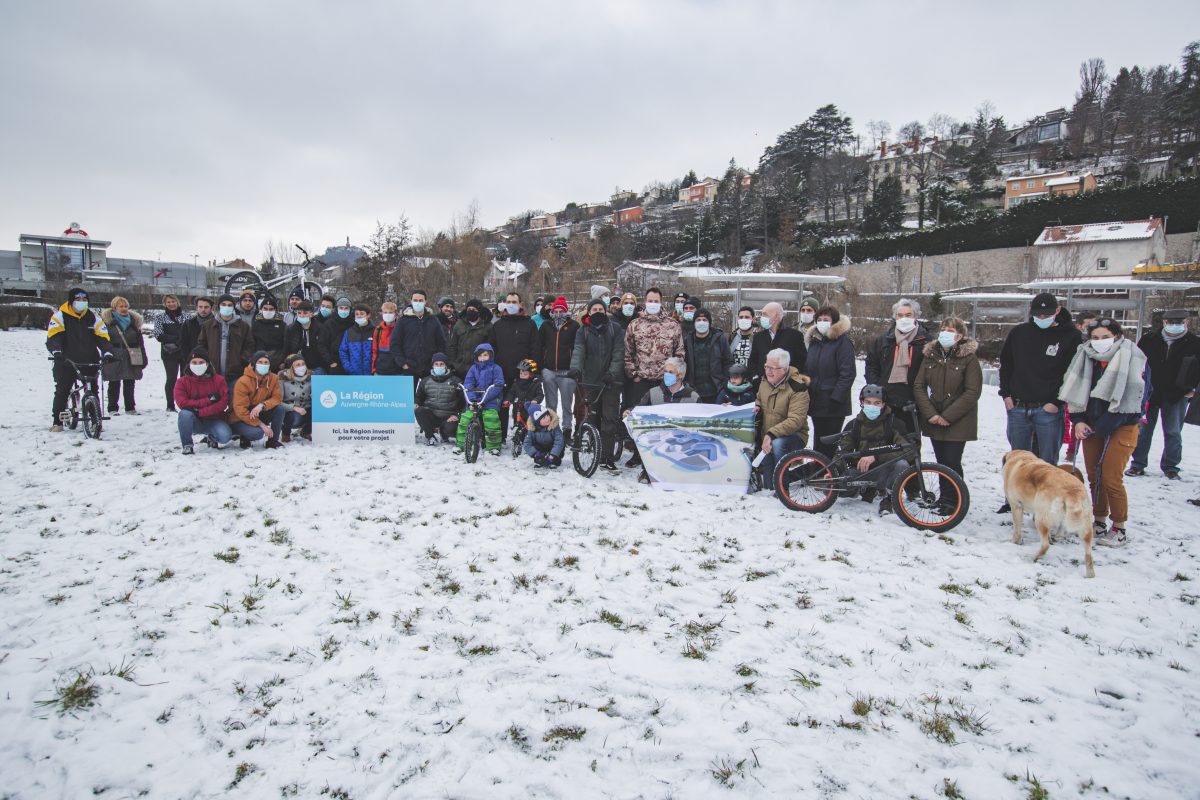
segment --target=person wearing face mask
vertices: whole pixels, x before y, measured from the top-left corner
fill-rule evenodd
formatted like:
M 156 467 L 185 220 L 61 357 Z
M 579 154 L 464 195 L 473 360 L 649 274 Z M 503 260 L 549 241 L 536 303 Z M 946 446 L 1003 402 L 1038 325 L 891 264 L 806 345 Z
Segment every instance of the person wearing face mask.
M 700 301 L 692 297 L 687 297 L 684 301 L 679 318 L 680 323 L 685 337 L 693 331 L 696 314 L 700 307 Z
M 252 354 L 252 359 L 235 385 L 227 418 L 233 434 L 239 437 L 241 449 L 248 449 L 252 442 L 266 437 L 265 449 L 273 449 L 283 447 L 280 438 L 285 412 L 282 402 L 282 390 L 279 376 L 272 371 L 269 353 L 259 350 Z
M 356 327 L 354 311 L 354 304 L 349 297 L 342 296 L 336 299 L 333 312 L 326 318 L 319 336 L 320 347 L 322 352 L 322 362 L 330 374 L 347 374 L 341 361 L 340 348 L 347 332 L 352 328 Z
M 744 366 L 735 364 L 730 367 L 729 376 L 724 386 L 716 399 L 716 404 L 725 405 L 741 406 L 755 401 L 755 394 L 753 390 L 753 385 L 749 380 Z
M 807 354 L 804 373 L 809 377 L 809 410 L 813 431 L 813 448 L 831 458 L 836 450 L 836 443 L 828 444 L 821 442 L 821 437 L 829 436 L 842 430 L 846 417 L 852 413 L 851 390 L 856 374 L 853 344 L 848 335 L 852 322 L 831 305 L 816 310 L 814 322 L 804 334 Z
M 624 366 L 626 378 L 623 406 L 625 410 L 639 404 L 644 394 L 661 381 L 666 360 L 673 357 L 683 359 L 686 354 L 681 326 L 662 306 L 662 291 L 655 286 L 645 292 L 645 312 L 633 320 L 626 329 L 624 347 Z
M 232 440 L 232 432 L 225 416 L 229 405 L 228 383 L 213 368 L 209 360 L 208 352 L 199 346 L 192 350 L 183 374 L 174 387 L 174 402 L 178 409 L 177 425 L 183 455 L 192 455 L 194 451 L 194 436 L 198 434 L 205 436 L 203 443 L 215 448 Z
M 584 325 L 576 335 L 571 360 L 571 368 L 578 376 L 584 392 L 588 411 L 598 417 L 601 437 L 601 467 L 609 471 L 615 471 L 624 432 L 620 424 L 620 406 L 621 390 L 624 383 L 624 334 L 622 328 L 605 313 L 601 301 L 595 300 L 589 304 Z
M 102 319 L 109 333 L 112 353 L 117 358 L 103 366 L 103 377 L 108 381 L 107 402 L 109 415 L 119 415 L 118 402 L 123 393 L 125 414 L 136 414 L 135 385 L 141 378 L 148 359 L 141 330 L 143 319 L 141 315 L 131 310 L 127 298 L 117 296 L 112 299 L 109 309 L 102 312 Z
M 256 349 L 267 351 L 271 359 L 272 371 L 277 371 L 282 365 L 286 353 L 285 348 L 287 332 L 287 326 L 279 315 L 273 298 L 267 295 L 263 300 L 258 313 L 253 322 L 251 329 Z
M 892 306 L 893 322 L 885 332 L 875 339 L 868 349 L 865 364 L 865 379 L 869 383 L 883 386 L 887 404 L 895 414 L 895 423 L 907 433 L 910 416 L 902 408 L 914 399 L 912 387 L 924 356 L 924 349 L 930 338 L 927 330 L 919 321 L 921 307 L 917 301 L 906 298 L 902 298 Z
M 738 310 L 735 321 L 735 330 L 730 341 L 730 346 L 733 357 L 734 363 L 748 369 L 752 350 L 755 332 L 755 313 L 753 309 L 747 306 L 743 306 Z
M 683 314 L 687 299 L 687 295 L 683 292 L 679 292 L 675 297 L 673 303 L 673 316 L 676 321 L 682 323 L 683 319 Z
M 433 354 L 430 374 L 419 381 L 414 394 L 416 421 L 428 447 L 455 440 L 459 418 L 464 406 L 461 381 L 450 369 L 450 360 L 446 354 L 441 352 Z
M 234 386 L 243 373 L 255 349 L 251 327 L 236 315 L 235 300 L 229 293 L 218 297 L 217 312 L 201 326 L 197 345 L 202 347 L 209 353 L 216 373 L 225 377 L 231 397 Z
M 801 332 L 806 334 L 814 325 L 818 316 L 818 311 L 821 307 L 820 302 L 814 297 L 810 296 L 804 298 L 801 305 L 798 318 L 799 321 L 798 328 Z
M 315 311 L 313 320 L 314 324 L 322 327 L 336 315 L 337 302 L 336 298 L 330 295 L 323 295 Z
M 1190 312 L 1184 308 L 1164 311 L 1162 330 L 1153 330 L 1143 335 L 1137 344 L 1146 357 L 1153 389 L 1149 397 L 1145 423 L 1142 427 L 1127 475 L 1140 476 L 1145 474 L 1155 429 L 1161 418 L 1164 444 L 1159 464 L 1164 476 L 1170 480 L 1178 480 L 1182 455 L 1182 429 L 1189 402 L 1195 395 L 1200 376 L 1200 337 L 1190 331 Z
M 52 403 L 52 419 L 51 432 L 62 432 L 62 413 L 66 411 L 68 398 L 75 379 L 75 371 L 69 364 L 65 363 L 68 359 L 77 363 L 99 363 L 102 358 L 110 358 L 110 334 L 100 317 L 90 310 L 89 295 L 81 288 L 73 288 L 68 291 L 66 301 L 51 316 L 47 330 L 46 348 L 54 358 L 52 374 L 55 382 L 55 391 Z
M 214 303 L 212 299 L 207 297 L 201 297 L 196 300 L 194 306 L 194 313 L 189 315 L 180 328 L 180 354 L 185 357 L 196 347 L 200 337 L 200 329 L 203 324 L 213 317 L 214 309 Z
M 288 327 L 285 342 L 285 351 L 301 355 L 311 375 L 320 375 L 327 374 L 326 369 L 320 365 L 325 362 L 321 342 L 323 330 L 314 313 L 312 303 L 303 299 L 295 308 L 295 322 Z
M 861 411 L 850 423 L 837 443 L 837 455 L 890 446 L 907 444 L 903 432 L 892 412 L 885 404 L 885 388 L 875 384 L 867 384 L 859 392 Z M 891 490 L 895 480 L 909 465 L 902 452 L 886 452 L 875 455 L 860 456 L 847 471 L 849 477 L 857 477 L 871 470 L 876 470 L 869 476 L 875 480 L 875 487 L 864 490 L 860 499 L 869 503 L 878 495 L 882 495 L 878 509 L 880 516 L 892 513 Z
M 1057 397 L 1070 411 L 1075 439 L 1081 443 L 1093 501 L 1093 532 L 1095 545 L 1120 547 L 1126 543 L 1126 525 L 1128 518 L 1128 500 L 1123 481 L 1124 470 L 1138 442 L 1138 427 L 1151 392 L 1146 354 L 1124 336 L 1120 324 L 1110 319 L 1093 320 L 1089 327 L 1089 340 L 1076 349 Z
M 578 370 L 572 369 L 571 363 L 580 323 L 569 317 L 569 307 L 565 297 L 559 296 L 553 301 L 551 322 L 538 329 L 539 345 L 538 356 L 544 388 L 546 406 L 558 413 L 561 398 L 563 433 L 569 440 L 571 436 L 571 426 Z
M 614 318 L 620 315 L 622 303 L 622 298 L 618 296 L 611 296 L 608 301 L 606 311 L 609 316 Z
M 783 308 L 780 303 L 772 302 L 764 306 L 758 320 L 759 331 L 754 335 L 748 366 L 753 380 L 761 380 L 764 376 L 765 355 L 773 349 L 781 348 L 789 352 L 791 366 L 803 373 L 806 357 L 806 352 L 803 334 L 799 331 L 789 327 L 783 323 Z
M 775 348 L 768 353 L 764 365 L 764 375 L 757 388 L 755 410 L 757 416 L 756 435 L 761 436 L 760 447 L 763 459 L 758 468 L 765 486 L 771 486 L 776 464 L 786 453 L 804 448 L 808 440 L 809 378 L 790 365 L 790 354 L 784 348 Z
M 493 316 L 480 299 L 472 298 L 466 303 L 463 311 L 452 332 L 447 353 L 450 367 L 460 380 L 464 379 L 474 362 L 474 352 L 479 345 L 487 342 L 491 331 Z
M 400 374 L 418 378 L 429 374 L 433 353 L 446 350 L 447 342 L 441 320 L 426 306 L 426 293 L 421 290 L 411 292 L 410 303 L 411 314 L 407 314 L 399 321 L 398 332 L 399 337 L 398 344 Z
M 372 330 L 372 351 L 371 374 L 388 375 L 401 375 L 400 353 L 397 332 L 398 305 L 392 302 L 384 302 L 381 306 L 381 322 Z
M 718 394 L 727 382 L 730 368 L 733 364 L 733 357 L 725 332 L 712 326 L 711 312 L 704 308 L 698 308 L 693 315 L 692 331 L 684 333 L 685 357 L 690 382 L 700 398 L 701 403 L 715 403 Z
M 257 314 L 257 297 L 253 292 L 248 289 L 242 292 L 239 298 L 236 309 L 236 315 L 248 325 L 252 326 Z
M 453 328 L 458 319 L 455 301 L 449 296 L 444 296 L 438 299 L 438 322 L 442 326 L 445 339 L 448 342 L 452 333 Z
M 517 378 L 517 365 L 526 358 L 537 359 L 540 354 L 538 326 L 525 314 L 520 293 L 508 292 L 502 305 L 503 315 L 493 323 L 488 341 L 494 349 L 495 362 L 503 372 L 506 388 Z M 509 415 L 502 412 L 500 419 L 502 441 L 507 438 Z
M 293 430 L 299 427 L 301 438 L 311 441 L 312 435 L 312 392 L 311 375 L 306 361 L 301 354 L 297 353 L 287 356 L 284 369 L 279 374 L 282 397 L 281 407 L 284 412 L 281 441 L 285 443 L 290 442 Z
M 160 343 L 160 354 L 166 375 L 165 392 L 168 412 L 176 411 L 173 396 L 174 385 L 186 361 L 188 351 L 182 350 L 181 346 L 184 324 L 191 318 L 191 314 L 183 310 L 177 297 L 169 294 L 163 297 L 163 311 L 156 315 L 153 328 L 153 337 Z
M 360 302 L 353 307 L 354 321 L 343 336 L 338 352 L 342 368 L 348 375 L 372 375 L 373 344 L 372 340 L 373 334 L 370 308 Z
M 295 322 L 296 310 L 301 301 L 305 300 L 304 290 L 299 286 L 295 286 L 288 295 L 288 308 L 282 316 L 285 326 L 290 326 Z
M 613 313 L 612 318 L 619 326 L 622 332 L 627 331 L 629 325 L 636 317 L 640 310 L 636 295 L 630 292 L 626 292 L 621 297 L 619 303 Z
M 966 443 L 977 439 L 978 405 L 983 386 L 982 371 L 977 355 L 978 343 L 969 336 L 964 320 L 952 317 L 943 321 L 936 339 L 925 346 L 924 357 L 913 386 L 923 434 L 930 438 L 937 462 L 950 468 L 965 478 L 963 455 Z M 942 486 L 941 497 L 950 498 L 953 493 L 950 486 Z
M 1035 295 L 1031 303 L 1029 320 L 1014 327 L 1007 336 L 1000 354 L 999 394 L 1004 400 L 1007 413 L 1007 436 L 1011 449 L 1035 452 L 1045 462 L 1057 465 L 1064 432 L 1063 406 L 1058 399 L 1058 390 L 1081 342 L 1069 312 L 1048 292 Z M 1009 506 L 1006 502 L 1000 509 L 1006 514 Z

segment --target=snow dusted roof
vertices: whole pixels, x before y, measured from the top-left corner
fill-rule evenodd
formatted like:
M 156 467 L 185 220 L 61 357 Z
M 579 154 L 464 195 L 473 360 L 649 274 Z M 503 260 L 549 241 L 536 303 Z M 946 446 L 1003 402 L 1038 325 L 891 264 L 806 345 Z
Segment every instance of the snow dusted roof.
M 1078 183 L 1087 177 L 1092 174 L 1089 172 L 1078 175 L 1069 175 L 1065 177 L 1051 179 L 1045 181 L 1045 186 L 1049 187 L 1074 184 Z
M 515 277 L 526 274 L 529 270 L 524 264 L 518 261 L 507 261 L 501 262 L 493 258 L 491 264 L 492 268 L 502 275 L 507 275 Z
M 1029 180 L 1041 178 L 1051 178 L 1054 176 L 1065 176 L 1070 174 L 1067 170 L 1058 170 L 1060 171 L 1055 171 L 1038 174 L 1009 176 L 1005 180 L 1014 181 Z
M 1152 237 L 1156 231 L 1162 228 L 1162 218 L 1151 218 L 1146 220 L 1125 221 L 1048 227 L 1044 229 L 1034 244 L 1036 246 L 1144 239 Z

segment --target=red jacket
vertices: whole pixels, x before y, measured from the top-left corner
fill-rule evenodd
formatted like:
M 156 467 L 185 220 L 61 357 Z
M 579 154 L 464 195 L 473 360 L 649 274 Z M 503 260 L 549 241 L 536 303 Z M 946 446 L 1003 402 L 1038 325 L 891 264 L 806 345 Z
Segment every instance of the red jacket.
M 215 374 L 210 366 L 209 372 L 199 378 L 187 371 L 177 381 L 174 388 L 174 400 L 178 409 L 192 410 L 202 419 L 222 419 L 229 404 L 228 384 L 224 378 Z M 213 395 L 219 399 L 212 400 Z

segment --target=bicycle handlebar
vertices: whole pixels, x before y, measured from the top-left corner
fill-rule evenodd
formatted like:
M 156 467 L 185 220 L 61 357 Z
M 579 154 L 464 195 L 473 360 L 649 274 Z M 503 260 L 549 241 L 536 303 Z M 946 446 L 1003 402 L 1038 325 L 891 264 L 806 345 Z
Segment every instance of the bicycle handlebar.
M 481 390 L 475 389 L 469 389 L 464 385 L 460 386 L 468 405 L 479 404 L 486 402 L 489 392 L 493 389 L 498 387 L 493 383 L 484 389 L 482 397 L 477 401 L 472 401 L 470 395 L 473 392 L 478 392 Z

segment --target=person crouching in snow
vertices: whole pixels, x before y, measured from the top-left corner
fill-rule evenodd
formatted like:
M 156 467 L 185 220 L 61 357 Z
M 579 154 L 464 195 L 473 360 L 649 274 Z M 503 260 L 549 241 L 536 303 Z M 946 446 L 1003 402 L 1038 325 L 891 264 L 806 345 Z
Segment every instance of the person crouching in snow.
M 290 442 L 293 428 L 300 428 L 300 437 L 312 441 L 312 423 L 311 412 L 312 406 L 311 377 L 307 362 L 301 353 L 289 355 L 285 360 L 285 369 L 279 373 L 282 395 L 282 406 L 285 411 L 281 439 L 285 443 Z
M 501 367 L 493 361 L 494 350 L 490 344 L 484 343 L 477 346 L 474 351 L 475 362 L 468 371 L 463 385 L 471 402 L 483 402 L 482 410 L 486 449 L 494 455 L 499 456 L 502 440 L 499 412 L 504 386 L 504 376 Z M 461 453 L 465 446 L 466 431 L 475 413 L 469 408 L 462 414 L 456 434 L 457 454 Z
M 197 347 L 192 350 L 187 368 L 182 376 L 177 381 L 173 390 L 173 400 L 178 412 L 177 424 L 184 456 L 193 454 L 193 436 L 201 433 L 204 437 L 203 442 L 213 449 L 232 440 L 232 431 L 225 418 L 229 402 L 228 386 L 223 376 L 216 374 L 212 367 L 207 350 L 202 347 Z
M 565 445 L 565 438 L 560 426 L 558 415 L 553 409 L 533 403 L 529 407 L 529 417 L 526 425 L 528 432 L 523 444 L 524 452 L 533 459 L 535 468 L 546 468 L 555 469 L 561 464 Z
M 449 358 L 444 352 L 433 353 L 430 375 L 422 378 L 416 387 L 415 396 L 415 417 L 428 446 L 437 446 L 454 438 L 464 402 L 461 390 L 462 384 L 449 368 Z
M 753 386 L 746 376 L 746 366 L 735 364 L 730 367 L 728 380 L 717 396 L 716 403 L 722 405 L 742 406 L 755 401 L 755 394 L 752 390 Z
M 884 389 L 879 385 L 867 384 L 860 392 L 861 411 L 846 427 L 837 444 L 837 455 L 871 449 L 907 444 L 903 434 L 905 428 L 894 420 L 891 409 L 885 405 Z M 861 496 L 864 501 L 869 502 L 878 494 L 882 495 L 879 506 L 880 515 L 892 513 L 891 490 L 896 479 L 909 465 L 900 451 L 860 456 L 848 472 L 852 479 L 874 469 L 870 476 L 875 482 L 875 488 L 865 490 Z

